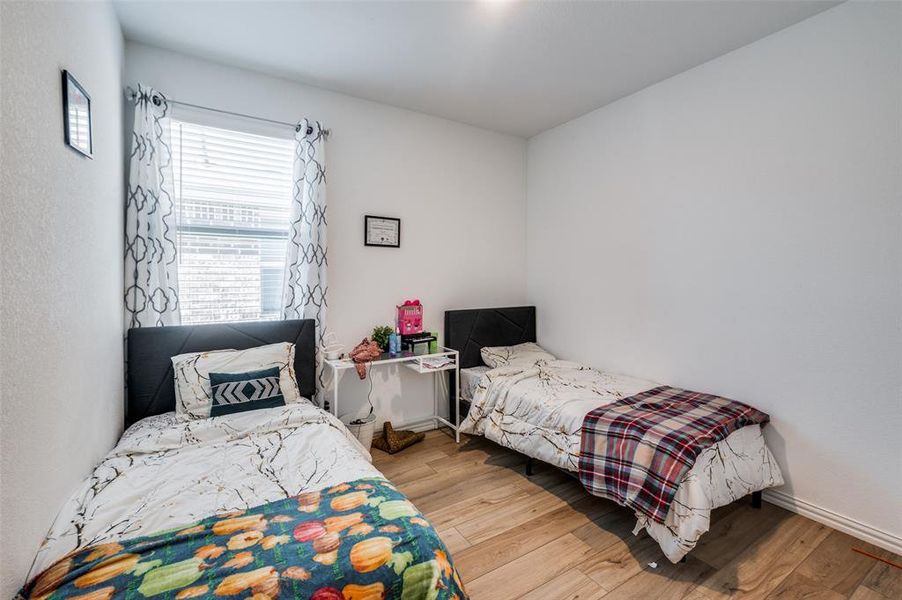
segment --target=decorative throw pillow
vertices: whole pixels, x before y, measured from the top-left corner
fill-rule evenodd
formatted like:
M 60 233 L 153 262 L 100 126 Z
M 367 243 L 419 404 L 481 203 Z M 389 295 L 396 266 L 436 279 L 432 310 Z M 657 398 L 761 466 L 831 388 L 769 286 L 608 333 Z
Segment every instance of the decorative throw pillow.
M 523 365 L 521 364 L 533 365 L 542 360 L 551 361 L 556 360 L 556 357 L 543 349 L 538 344 L 531 342 L 509 346 L 485 347 L 481 348 L 481 356 L 484 363 L 491 368 L 496 368 L 511 365 Z
M 210 417 L 213 402 L 210 373 L 244 373 L 268 369 L 275 367 L 279 369 L 279 388 L 285 404 L 289 404 L 303 401 L 298 388 L 294 371 L 294 344 L 285 342 L 252 348 L 245 350 L 225 350 L 184 354 L 172 357 L 176 394 L 176 414 L 179 421 Z
M 285 405 L 285 401 L 280 389 L 279 382 L 280 375 L 278 366 L 267 369 L 242 373 L 209 373 L 212 395 L 211 417 L 264 408 L 268 408 Z

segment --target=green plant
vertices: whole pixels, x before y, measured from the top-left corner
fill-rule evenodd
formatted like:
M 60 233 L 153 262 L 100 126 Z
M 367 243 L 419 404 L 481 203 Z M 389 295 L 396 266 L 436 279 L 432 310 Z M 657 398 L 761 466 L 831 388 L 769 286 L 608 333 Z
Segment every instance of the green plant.
M 389 336 L 393 333 L 393 329 L 389 326 L 376 326 L 372 332 L 371 339 L 378 344 L 383 351 L 388 351 L 389 347 Z

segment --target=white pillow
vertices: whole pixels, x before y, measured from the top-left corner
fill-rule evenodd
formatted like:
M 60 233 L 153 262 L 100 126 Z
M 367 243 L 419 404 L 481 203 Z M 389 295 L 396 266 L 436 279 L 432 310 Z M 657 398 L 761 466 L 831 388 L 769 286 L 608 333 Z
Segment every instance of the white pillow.
M 279 387 L 286 404 L 296 403 L 302 401 L 294 370 L 295 345 L 290 343 L 284 342 L 242 350 L 223 350 L 183 354 L 172 357 L 176 402 L 176 416 L 179 421 L 209 417 L 212 404 L 212 394 L 209 373 L 240 373 L 276 367 L 280 369 Z
M 542 360 L 551 361 L 556 360 L 556 357 L 543 349 L 538 344 L 531 342 L 510 346 L 486 347 L 481 348 L 481 356 L 484 363 L 491 368 L 496 368 L 511 365 L 533 365 Z

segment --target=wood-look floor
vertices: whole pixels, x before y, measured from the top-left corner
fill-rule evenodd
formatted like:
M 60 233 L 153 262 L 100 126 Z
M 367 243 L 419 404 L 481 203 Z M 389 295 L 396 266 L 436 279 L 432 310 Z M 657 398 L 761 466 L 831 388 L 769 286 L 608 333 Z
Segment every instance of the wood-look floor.
M 900 557 L 766 502 L 759 511 L 743 500 L 713 512 L 711 529 L 683 564 L 671 564 L 648 534 L 631 535 L 635 521 L 628 510 L 587 494 L 576 480 L 542 463 L 530 479 L 524 475 L 524 457 L 480 438 L 463 438 L 459 446 L 444 432 L 432 431 L 423 442 L 392 456 L 373 448 L 374 464 L 428 516 L 447 546 L 473 600 L 538 600 L 646 598 L 685 598 L 700 600 L 728 597 L 783 599 L 807 598 L 873 600 L 902 598 L 902 569 L 852 551 L 854 547 L 902 564 Z

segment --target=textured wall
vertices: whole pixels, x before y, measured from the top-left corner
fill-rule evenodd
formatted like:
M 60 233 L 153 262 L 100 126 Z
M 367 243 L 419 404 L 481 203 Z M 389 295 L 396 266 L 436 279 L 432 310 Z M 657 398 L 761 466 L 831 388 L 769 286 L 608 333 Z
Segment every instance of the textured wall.
M 785 491 L 796 498 L 888 534 L 898 542 L 902 533 L 902 326 L 902 130 L 902 13 L 899 4 L 851 1 L 529 140 L 528 152 L 528 294 L 539 307 L 539 337 L 552 351 L 604 368 L 703 391 L 720 393 L 757 405 L 774 416 L 766 434 L 787 478 Z
M 0 540 L 1 597 L 10 598 L 22 583 L 37 547 L 68 494 L 115 442 L 121 430 L 122 416 L 122 118 L 121 72 L 123 41 L 113 10 L 108 4 L 1 2 L 2 50 L 2 110 L 0 241 L 0 452 Z M 60 69 L 69 69 L 93 97 L 95 157 L 87 160 L 63 144 Z

